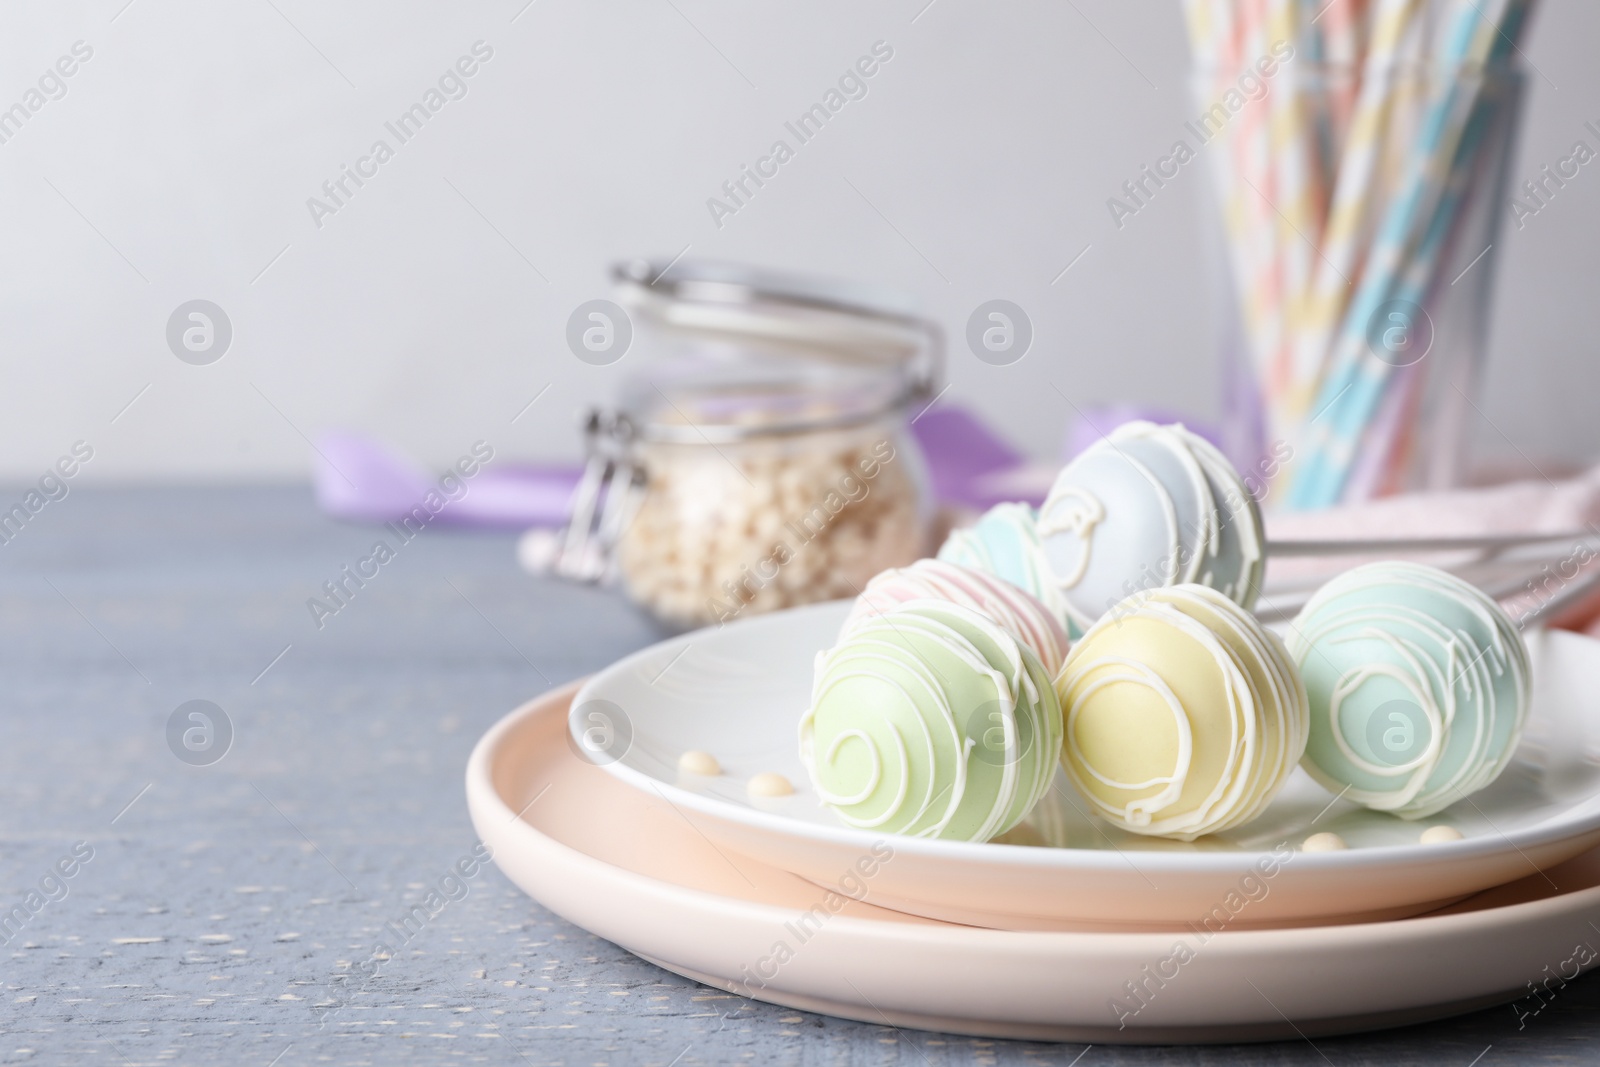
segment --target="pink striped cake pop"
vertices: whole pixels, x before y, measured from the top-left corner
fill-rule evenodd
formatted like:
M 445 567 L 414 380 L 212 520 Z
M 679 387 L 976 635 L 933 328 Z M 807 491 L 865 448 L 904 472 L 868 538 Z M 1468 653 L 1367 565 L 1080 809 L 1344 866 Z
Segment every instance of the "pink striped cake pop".
M 1052 678 L 1061 670 L 1069 647 L 1069 637 L 1060 622 L 1036 597 L 1000 578 L 972 568 L 935 559 L 921 559 L 907 567 L 882 571 L 866 585 L 841 630 L 841 640 L 864 620 L 889 612 L 906 601 L 925 599 L 945 600 L 969 607 L 990 618 L 1036 654 Z

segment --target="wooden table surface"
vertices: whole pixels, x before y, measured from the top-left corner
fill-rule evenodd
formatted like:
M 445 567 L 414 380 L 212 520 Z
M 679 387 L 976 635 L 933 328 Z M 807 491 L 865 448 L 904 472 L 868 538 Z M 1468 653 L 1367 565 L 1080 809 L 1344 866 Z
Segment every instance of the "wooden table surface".
M 0 1063 L 185 1064 L 769 1064 L 1175 1064 L 1494 1065 L 1600 1062 L 1600 980 L 1581 978 L 1521 1027 L 1509 1006 L 1425 1026 L 1350 1038 L 1213 1048 L 1114 1048 L 994 1041 L 897 1031 L 748 1002 L 664 972 L 545 912 L 489 867 L 360 992 L 341 996 L 338 978 L 369 951 L 388 919 L 415 904 L 475 842 L 465 811 L 462 770 L 475 739 L 504 712 L 551 686 L 592 671 L 660 635 L 615 594 L 526 578 L 513 565 L 513 535 L 427 529 L 329 615 L 315 618 L 306 601 L 369 551 L 377 531 L 321 518 L 304 488 L 84 490 L 49 504 L 0 550 L 0 653 L 5 705 L 0 760 L 0 913 L 22 905 L 26 919 L 0 948 Z M 225 756 L 209 764 L 224 730 L 169 738 L 169 718 L 188 700 L 208 700 L 224 713 L 234 735 Z

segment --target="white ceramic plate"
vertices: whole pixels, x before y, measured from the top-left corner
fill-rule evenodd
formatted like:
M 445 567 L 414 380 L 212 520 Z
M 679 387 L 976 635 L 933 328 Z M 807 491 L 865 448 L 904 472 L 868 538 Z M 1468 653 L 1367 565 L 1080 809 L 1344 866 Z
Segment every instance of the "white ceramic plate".
M 1408 822 L 1337 800 L 1299 771 L 1260 819 L 1236 830 L 1188 844 L 1128 834 L 1088 816 L 1062 775 L 1028 821 L 1000 842 L 974 843 L 891 837 L 897 860 L 874 884 L 874 902 L 913 914 L 1002 929 L 1186 929 L 1210 915 L 1212 925 L 1236 928 L 1351 922 L 1414 915 L 1564 861 L 1600 842 L 1600 643 L 1563 631 L 1532 635 L 1536 699 L 1529 732 L 1512 764 L 1492 786 L 1422 823 Z M 693 814 L 695 827 L 721 845 L 820 884 L 831 884 L 884 837 L 845 826 L 818 802 L 798 757 L 796 725 L 809 697 L 814 654 L 832 643 L 849 603 L 837 602 L 753 618 L 676 637 L 628 657 L 586 682 L 568 715 L 572 732 L 601 731 L 618 757 L 602 765 L 620 780 Z M 712 780 L 678 773 L 677 758 L 687 749 L 707 750 L 721 761 L 725 774 Z M 764 770 L 784 774 L 797 794 L 777 800 L 751 799 L 744 784 Z M 1338 832 L 1351 846 L 1341 853 L 1291 853 L 1310 833 Z M 1460 829 L 1464 841 L 1422 846 L 1419 832 L 1439 823 Z M 1293 856 L 1263 882 L 1261 873 L 1273 853 Z
M 1195 933 L 1015 933 L 936 922 L 874 907 L 878 884 L 901 860 L 894 855 L 865 880 L 865 901 L 850 900 L 820 921 L 805 918 L 831 905 L 823 890 L 790 874 L 719 849 L 662 797 L 631 788 L 577 759 L 565 742 L 570 685 L 507 716 L 478 743 L 466 772 L 467 797 L 475 828 L 511 880 L 555 913 L 665 968 L 720 988 L 774 1003 L 883 1024 L 997 1037 L 1140 1043 L 1293 1039 L 1418 1022 L 1528 995 L 1524 983 L 1580 965 L 1573 943 L 1594 940 L 1588 922 L 1600 907 L 1600 851 L 1477 896 L 1435 916 L 1346 927 Z M 1130 997 L 1127 983 L 1143 983 L 1149 994 L 1144 1004 Z M 1192 952 L 1187 962 L 1172 963 L 1179 940 Z

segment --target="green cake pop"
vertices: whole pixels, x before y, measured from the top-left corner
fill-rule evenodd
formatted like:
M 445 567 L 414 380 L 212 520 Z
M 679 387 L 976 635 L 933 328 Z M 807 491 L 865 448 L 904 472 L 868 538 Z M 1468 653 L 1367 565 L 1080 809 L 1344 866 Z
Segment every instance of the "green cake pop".
M 1051 680 L 1036 655 L 992 620 L 969 608 L 938 600 L 912 600 L 883 614 L 859 622 L 838 646 L 818 655 L 811 705 L 800 724 L 801 755 L 819 795 L 848 825 L 914 836 L 985 841 L 1019 824 L 1048 789 L 1061 746 L 1061 711 Z

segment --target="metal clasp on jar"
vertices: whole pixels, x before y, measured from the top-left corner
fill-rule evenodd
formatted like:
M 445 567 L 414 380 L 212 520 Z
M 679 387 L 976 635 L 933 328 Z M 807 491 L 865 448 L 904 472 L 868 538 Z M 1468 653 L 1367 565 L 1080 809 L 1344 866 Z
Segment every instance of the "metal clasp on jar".
M 635 426 L 626 415 L 595 407 L 590 409 L 584 425 L 586 466 L 574 493 L 571 516 L 561 535 L 552 567 L 555 574 L 573 580 L 592 583 L 606 579 L 611 572 L 615 547 L 636 509 L 648 476 L 634 455 Z

